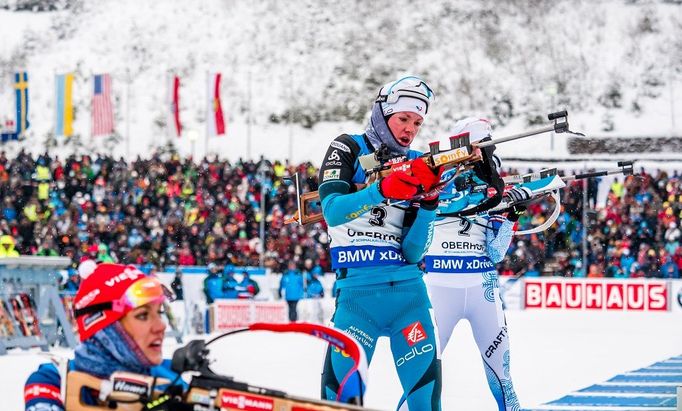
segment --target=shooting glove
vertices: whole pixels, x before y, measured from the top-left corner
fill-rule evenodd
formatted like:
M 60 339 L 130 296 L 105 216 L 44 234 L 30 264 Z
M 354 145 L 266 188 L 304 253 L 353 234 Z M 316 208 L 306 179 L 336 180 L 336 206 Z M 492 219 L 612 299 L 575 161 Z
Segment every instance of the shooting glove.
M 525 187 L 513 186 L 509 191 L 504 194 L 508 201 L 512 203 L 516 203 L 524 201 L 530 199 L 532 195 L 532 191 L 529 188 Z
M 510 208 L 506 218 L 510 221 L 515 223 L 526 210 L 526 207 L 523 205 L 515 205 Z
M 425 192 L 430 190 L 439 183 L 443 169 L 443 168 L 439 166 L 435 170 L 430 168 L 425 162 L 420 159 L 416 159 L 411 162 L 411 169 L 412 175 L 419 179 L 419 182 Z
M 384 198 L 398 200 L 408 200 L 413 198 L 417 193 L 420 187 L 420 182 L 417 177 L 409 175 L 403 171 L 397 171 L 381 179 L 378 184 L 379 192 Z

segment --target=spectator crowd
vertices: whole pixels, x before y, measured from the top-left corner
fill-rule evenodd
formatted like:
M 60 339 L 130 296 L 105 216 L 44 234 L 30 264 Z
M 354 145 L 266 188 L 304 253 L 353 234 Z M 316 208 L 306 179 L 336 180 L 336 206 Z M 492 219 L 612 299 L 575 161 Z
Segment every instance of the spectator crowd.
M 681 177 L 676 171 L 671 174 L 662 170 L 650 175 L 643 168 L 637 175 L 616 177 L 612 182 L 602 182 L 598 179 L 572 181 L 561 193 L 561 212 L 555 224 L 549 229 L 541 233 L 515 237 L 508 253 L 499 268 L 502 275 L 554 275 L 574 277 L 613 277 L 617 278 L 634 277 L 679 278 L 682 262 L 680 220 L 682 213 L 682 194 Z M 549 201 L 540 201 L 530 205 L 527 211 L 519 220 L 519 230 L 527 229 L 543 223 L 550 215 L 555 205 Z M 587 228 L 586 244 L 587 256 L 583 258 L 583 189 L 587 190 L 586 224 Z M 598 185 L 610 183 L 604 204 L 597 204 Z
M 281 273 L 291 260 L 301 265 L 308 258 L 327 271 L 330 267 L 326 250 L 327 234 L 323 225 L 306 228 L 296 225 L 284 225 L 284 219 L 296 209 L 296 188 L 285 179 L 297 172 L 302 176 L 303 190 L 316 190 L 316 169 L 309 164 L 292 166 L 266 160 L 230 162 L 226 160 L 204 158 L 198 165 L 189 159 L 181 160 L 176 154 L 163 159 L 158 155 L 132 161 L 104 156 L 71 156 L 65 159 L 45 154 L 34 158 L 23 151 L 10 160 L 3 151 L 0 155 L 0 196 L 3 202 L 0 229 L 5 236 L 0 240 L 11 244 L 1 245 L 0 249 L 15 249 L 21 254 L 70 257 L 76 265 L 85 258 L 161 267 L 168 265 L 209 265 L 258 266 L 261 258 L 259 228 L 261 220 L 266 219 L 263 265 Z
M 276 272 L 330 270 L 326 229 L 323 223 L 306 226 L 284 223 L 296 211 L 296 189 L 289 179 L 296 173 L 300 174 L 303 192 L 317 190 L 317 169 L 309 163 L 294 165 L 269 160 L 231 162 L 217 157 L 194 162 L 174 154 L 157 154 L 129 161 L 104 155 L 85 155 L 62 158 L 45 154 L 35 157 L 23 151 L 9 159 L 4 152 L 0 152 L 0 197 L 2 201 L 0 256 L 33 255 L 70 257 L 75 266 L 85 258 L 161 267 L 169 265 L 214 265 L 224 267 L 256 266 L 261 263 Z M 583 181 L 575 181 L 562 191 L 562 210 L 556 224 L 544 232 L 515 238 L 507 256 L 499 268 L 504 275 L 542 275 L 677 278 L 682 267 L 680 216 L 682 212 L 682 191 L 679 174 L 660 171 L 650 175 L 642 169 L 638 175 L 618 178 L 610 186 L 605 205 L 597 205 L 597 192 L 600 184 L 608 184 L 592 178 L 587 185 L 587 257 L 582 256 Z M 518 222 L 521 229 L 540 224 L 551 214 L 553 203 L 541 201 L 532 204 Z M 265 244 L 261 246 L 259 227 L 264 218 Z

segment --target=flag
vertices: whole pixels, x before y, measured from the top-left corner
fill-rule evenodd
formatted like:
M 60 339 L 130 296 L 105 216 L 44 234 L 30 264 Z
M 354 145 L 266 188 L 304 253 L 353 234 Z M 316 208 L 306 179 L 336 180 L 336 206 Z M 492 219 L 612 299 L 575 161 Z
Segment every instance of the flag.
M 27 72 L 20 72 L 15 74 L 16 105 L 16 127 L 14 139 L 23 134 L 30 125 L 28 118 L 29 99 L 28 80 Z
M 211 137 L 225 134 L 225 123 L 221 104 L 220 95 L 221 73 L 209 73 L 208 77 L 207 92 L 207 124 L 208 136 Z
M 17 140 L 17 134 L 13 131 L 15 128 L 15 124 L 14 120 L 7 119 L 5 122 L 5 129 L 8 130 L 13 130 L 11 131 L 6 131 L 0 132 L 0 142 L 4 143 L 10 140 Z
M 111 101 L 111 79 L 109 74 L 94 75 L 94 87 L 92 101 L 92 136 L 112 134 L 114 126 L 113 119 L 113 107 Z
M 176 137 L 180 137 L 182 132 L 182 125 L 180 119 L 179 94 L 180 82 L 179 76 L 172 75 L 170 78 L 168 95 L 169 113 L 169 118 L 168 122 L 170 135 Z
M 68 137 L 73 135 L 73 106 L 72 99 L 73 73 L 56 75 L 56 114 L 55 135 Z

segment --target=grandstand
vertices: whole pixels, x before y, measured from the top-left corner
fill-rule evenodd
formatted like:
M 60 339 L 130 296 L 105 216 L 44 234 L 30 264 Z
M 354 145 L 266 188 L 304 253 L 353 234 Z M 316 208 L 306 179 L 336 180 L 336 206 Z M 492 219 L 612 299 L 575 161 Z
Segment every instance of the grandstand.
M 320 224 L 301 226 L 283 224 L 296 210 L 295 190 L 286 180 L 296 173 L 303 175 L 303 191 L 316 191 L 317 170 L 311 163 L 291 165 L 269 160 L 232 162 L 215 158 L 204 158 L 197 162 L 173 156 L 154 155 L 129 162 L 100 155 L 70 156 L 64 159 L 46 154 L 36 157 L 21 151 L 14 159 L 0 153 L 0 191 L 3 207 L 0 223 L 3 233 L 13 237 L 16 249 L 21 255 L 64 256 L 70 257 L 75 267 L 92 251 L 106 253 L 110 259 L 126 264 L 151 265 L 160 269 L 170 265 L 203 266 L 213 263 L 220 265 L 255 266 L 261 264 L 275 272 L 282 272 L 290 260 L 302 267 L 307 259 L 329 272 L 326 228 Z M 581 243 L 583 234 L 583 182 L 575 182 L 562 192 L 563 211 L 556 224 L 543 233 L 516 237 L 506 259 L 498 266 L 503 275 L 533 275 L 678 278 L 682 265 L 682 248 L 680 244 L 681 187 L 679 173 L 660 171 L 650 174 L 642 169 L 638 175 L 607 181 L 592 178 L 587 184 L 587 254 L 583 259 Z M 553 204 L 538 201 L 518 223 L 522 229 L 540 225 L 552 211 Z M 265 218 L 264 249 L 261 256 L 260 221 Z M 599 191 L 607 193 L 603 201 L 597 199 Z

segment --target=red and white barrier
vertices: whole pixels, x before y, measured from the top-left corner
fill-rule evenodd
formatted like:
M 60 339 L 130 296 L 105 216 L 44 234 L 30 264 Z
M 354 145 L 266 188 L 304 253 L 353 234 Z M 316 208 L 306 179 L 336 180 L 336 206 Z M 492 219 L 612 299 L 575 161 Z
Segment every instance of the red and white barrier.
M 254 323 L 260 322 L 275 323 L 284 323 L 288 322 L 288 309 L 287 304 L 283 301 L 275 301 L 271 302 L 267 301 L 241 300 L 217 300 L 209 307 L 210 325 L 210 332 L 223 332 L 241 328 L 245 328 Z

